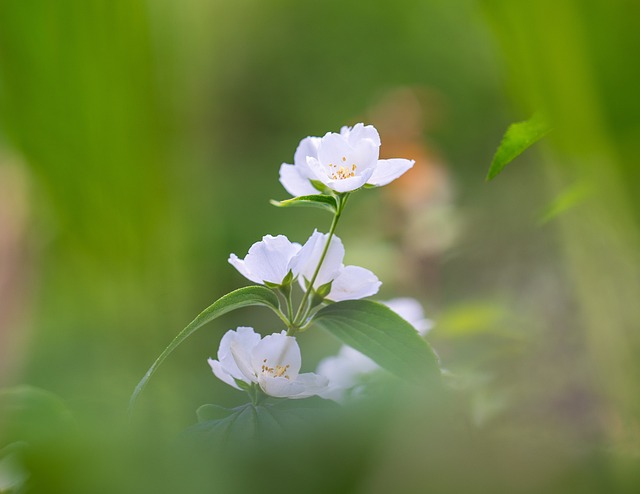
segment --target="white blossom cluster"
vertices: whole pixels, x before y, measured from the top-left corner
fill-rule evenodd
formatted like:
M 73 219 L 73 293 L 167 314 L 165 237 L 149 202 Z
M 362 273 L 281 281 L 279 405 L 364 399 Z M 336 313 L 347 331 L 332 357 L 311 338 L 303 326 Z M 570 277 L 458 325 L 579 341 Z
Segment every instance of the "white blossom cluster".
M 301 353 L 294 334 L 303 327 L 309 312 L 317 305 L 369 297 L 377 293 L 381 283 L 374 273 L 360 266 L 343 265 L 345 251 L 342 241 L 334 234 L 335 220 L 331 231 L 325 234 L 315 231 L 303 245 L 291 241 L 284 235 L 267 235 L 251 246 L 244 260 L 232 253 L 228 260 L 242 275 L 251 281 L 276 290 L 291 302 L 292 285 L 297 281 L 303 293 L 303 301 L 295 315 L 290 305 L 288 318 L 283 315 L 283 321 L 288 322 L 289 329 L 263 337 L 251 328 L 243 327 L 228 331 L 222 339 L 216 358 L 208 361 L 214 374 L 224 382 L 238 389 L 257 386 L 266 394 L 274 397 L 303 398 L 315 395 L 340 401 L 357 387 L 361 376 L 379 369 L 371 359 L 345 345 L 336 356 L 329 357 L 320 362 L 316 373 L 301 373 Z M 380 137 L 373 126 L 359 123 L 352 128 L 344 126 L 339 133 L 328 133 L 323 137 L 307 137 L 301 141 L 294 155 L 294 164 L 281 164 L 280 181 L 286 190 L 295 197 L 324 194 L 339 198 L 366 185 L 381 186 L 390 183 L 411 168 L 415 162 L 404 159 L 379 160 Z M 418 302 L 412 299 L 395 299 L 385 303 L 423 334 L 431 327 Z

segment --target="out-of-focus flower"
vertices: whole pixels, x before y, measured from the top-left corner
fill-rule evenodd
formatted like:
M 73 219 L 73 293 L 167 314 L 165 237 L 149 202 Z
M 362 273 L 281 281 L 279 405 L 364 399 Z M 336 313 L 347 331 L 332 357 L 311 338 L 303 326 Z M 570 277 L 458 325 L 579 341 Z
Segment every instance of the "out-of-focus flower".
M 20 450 L 26 446 L 26 443 L 13 443 L 0 451 L 0 492 L 19 492 L 23 490 L 24 485 L 28 479 L 29 474 L 24 467 L 20 457 Z
M 317 193 L 309 180 L 315 180 L 332 190 L 339 193 L 349 192 L 358 189 L 366 184 L 374 186 L 383 186 L 398 178 L 413 166 L 414 161 L 405 159 L 395 159 L 379 160 L 380 137 L 375 127 L 360 123 L 352 127 L 343 127 L 340 133 L 328 133 L 320 139 L 316 137 L 308 137 L 301 142 L 294 157 L 294 165 L 282 164 L 280 171 L 280 181 L 287 191 L 295 196 Z
M 340 239 L 335 234 L 332 238 L 322 265 L 312 287 L 316 289 L 332 281 L 331 289 L 326 298 L 332 301 L 353 300 L 373 295 L 378 292 L 381 283 L 372 272 L 364 268 L 356 266 L 344 266 L 343 261 L 345 252 L 344 247 Z M 299 281 L 303 289 L 306 289 L 317 267 L 328 240 L 328 234 L 324 234 L 314 231 L 314 232 L 291 262 L 293 273 L 299 276 Z
M 208 361 L 214 374 L 221 380 L 237 389 L 241 389 L 241 382 L 249 385 L 257 383 L 265 394 L 276 397 L 299 399 L 323 393 L 328 383 L 327 378 L 313 373 L 299 373 L 301 366 L 301 354 L 296 339 L 290 336 L 286 336 L 285 332 L 273 334 L 263 338 L 250 327 L 241 327 L 228 331 L 222 338 L 218 352 L 218 360 L 209 359 Z
M 380 302 L 386 305 L 395 312 L 412 325 L 421 335 L 425 335 L 433 326 L 433 321 L 425 318 L 423 306 L 415 299 L 408 297 L 402 297 Z
M 379 369 L 379 366 L 372 360 L 358 351 L 344 344 L 340 349 L 337 355 L 332 356 L 322 359 L 318 365 L 316 372 L 328 380 L 328 385 L 324 391 L 319 395 L 324 398 L 331 399 L 335 401 L 343 401 L 346 397 L 359 383 L 362 377 Z
M 243 276 L 256 283 L 262 284 L 269 283 L 277 285 L 282 284 L 291 269 L 290 265 L 291 261 L 301 248 L 300 244 L 290 242 L 285 235 L 279 235 L 275 237 L 269 235 L 265 235 L 262 240 L 253 244 L 249 250 L 248 254 L 243 260 L 238 258 L 235 254 L 231 254 L 228 260 Z
M 318 364 L 317 373 L 327 378 L 329 382 L 327 388 L 321 393 L 322 397 L 342 402 L 350 393 L 356 392 L 363 377 L 379 369 L 378 365 L 372 360 L 358 351 L 343 344 L 337 355 L 325 358 Z M 424 317 L 424 312 L 421 305 L 417 300 L 410 298 L 398 298 L 382 302 L 408 322 L 423 336 L 433 326 L 432 322 Z

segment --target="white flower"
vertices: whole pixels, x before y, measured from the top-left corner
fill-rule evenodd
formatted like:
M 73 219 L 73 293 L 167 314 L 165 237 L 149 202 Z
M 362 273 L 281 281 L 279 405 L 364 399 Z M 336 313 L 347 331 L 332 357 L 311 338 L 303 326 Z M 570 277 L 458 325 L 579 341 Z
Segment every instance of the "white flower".
M 353 393 L 364 376 L 378 370 L 379 366 L 372 360 L 360 352 L 344 344 L 337 355 L 323 359 L 319 364 L 317 370 L 318 374 L 327 378 L 329 382 L 327 389 L 322 392 L 322 397 L 338 401 L 343 401 L 349 393 Z M 421 305 L 417 300 L 410 298 L 398 298 L 382 302 L 413 326 L 422 336 L 433 326 L 432 321 L 426 319 Z
M 327 133 L 323 138 L 309 137 L 303 140 L 298 147 L 294 159 L 294 165 L 283 164 L 280 170 L 280 181 L 287 191 L 295 196 L 318 193 L 309 180 L 317 180 L 332 190 L 340 193 L 353 191 L 365 185 L 380 186 L 386 185 L 402 175 L 413 166 L 414 160 L 396 159 L 379 160 L 380 137 L 375 127 L 358 123 L 353 128 L 343 127 L 340 133 Z
M 324 392 L 328 382 L 327 378 L 313 373 L 300 374 L 301 356 L 299 347 L 294 337 L 286 336 L 285 332 L 273 334 L 262 338 L 250 327 L 241 327 L 228 331 L 222 338 L 218 352 L 218 360 L 207 359 L 214 374 L 224 382 L 238 389 L 237 380 L 248 384 L 257 383 L 265 394 L 276 397 L 304 398 Z
M 262 284 L 269 283 L 280 285 L 291 269 L 290 264 L 291 261 L 301 248 L 299 244 L 290 242 L 285 235 L 279 235 L 275 237 L 269 235 L 265 235 L 262 240 L 253 244 L 244 260 L 238 258 L 235 254 L 231 254 L 228 260 L 241 274 L 253 282 Z
M 316 289 L 332 281 L 331 290 L 326 298 L 332 301 L 353 300 L 373 295 L 378 292 L 381 283 L 372 272 L 364 268 L 356 266 L 344 266 L 343 262 L 345 251 L 341 240 L 335 234 L 332 238 L 322 265 L 312 287 Z M 328 239 L 328 234 L 324 234 L 314 231 L 314 232 L 291 262 L 293 273 L 299 276 L 299 281 L 302 288 L 306 289 L 315 272 Z

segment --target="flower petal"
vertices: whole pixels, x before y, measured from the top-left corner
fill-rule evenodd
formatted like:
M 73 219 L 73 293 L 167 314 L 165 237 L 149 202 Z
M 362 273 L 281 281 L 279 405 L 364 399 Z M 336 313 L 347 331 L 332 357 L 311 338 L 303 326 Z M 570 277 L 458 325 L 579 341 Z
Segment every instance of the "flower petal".
M 346 192 L 350 192 L 360 188 L 369 180 L 374 170 L 370 168 L 364 171 L 361 175 L 337 180 L 331 180 L 327 181 L 325 185 L 334 191 L 342 193 Z
M 252 274 L 248 269 L 244 260 L 239 259 L 236 255 L 232 253 L 227 261 L 233 266 L 246 278 L 256 283 L 262 284 L 263 282 L 262 280 Z
M 376 186 L 384 186 L 401 176 L 414 165 L 415 161 L 405 159 L 397 158 L 393 159 L 379 160 L 372 175 L 368 180 L 368 184 Z
M 290 260 L 297 254 L 301 247 L 297 244 L 290 242 L 285 235 L 275 236 L 267 235 L 263 237 L 262 241 L 252 245 L 245 260 L 249 269 L 254 275 L 259 277 L 264 281 L 280 284 L 288 273 Z
M 326 298 L 336 302 L 344 300 L 352 300 L 359 299 L 376 294 L 381 284 L 378 278 L 370 271 L 364 268 L 356 266 L 346 266 L 334 280 L 329 294 Z
M 255 375 L 252 379 L 251 369 L 243 371 L 239 366 L 238 362 L 242 363 L 248 361 L 252 349 L 260 342 L 261 336 L 254 332 L 253 328 L 247 327 L 239 327 L 235 330 L 231 330 L 227 331 L 221 340 L 218 352 L 218 362 L 209 358 L 209 362 L 215 375 L 226 383 L 236 387 L 235 382 L 231 383 L 228 379 L 222 376 L 225 374 L 232 380 L 238 379 L 249 383 L 255 380 Z
M 300 276 L 300 283 L 303 289 L 306 289 L 304 280 L 310 281 L 316 269 L 328 239 L 328 234 L 322 234 L 314 230 L 314 232 L 291 262 L 291 266 L 294 275 Z M 331 281 L 340 273 L 345 252 L 342 242 L 335 234 L 332 238 L 321 268 L 314 283 L 314 287 L 317 288 Z
M 381 143 L 378 131 L 373 125 L 365 125 L 362 123 L 358 123 L 353 128 L 347 127 L 342 127 L 340 134 L 344 136 L 351 145 L 362 139 L 370 139 L 379 147 Z
M 311 157 L 307 157 L 307 164 L 312 176 L 312 179 L 317 180 L 321 182 L 326 185 L 331 181 L 326 169 L 320 162 L 317 158 Z
M 253 349 L 251 356 L 251 365 L 255 373 L 260 376 L 279 377 L 287 377 L 292 380 L 296 378 L 299 372 L 301 365 L 301 353 L 295 337 L 287 336 L 283 332 L 270 335 L 263 338 Z
M 231 343 L 230 350 L 236 364 L 242 375 L 245 382 L 258 382 L 258 376 L 251 365 L 251 352 L 234 341 Z
M 300 175 L 304 178 L 309 178 L 309 175 L 304 173 L 307 169 L 307 157 L 312 157 L 317 158 L 318 154 L 318 147 L 322 139 L 318 137 L 307 137 L 300 142 L 294 155 L 294 164 L 299 170 Z
M 280 175 L 280 182 L 287 192 L 293 196 L 300 196 L 316 194 L 319 192 L 310 184 L 309 178 L 302 176 L 298 166 L 283 163 L 280 168 L 279 177 Z M 305 163 L 305 167 L 307 167 L 306 162 Z
M 253 244 L 244 260 L 239 260 L 235 254 L 231 254 L 229 261 L 242 275 L 254 282 L 263 284 L 264 282 L 268 282 L 280 285 L 288 273 L 290 269 L 289 265 L 292 258 L 298 253 L 301 248 L 299 244 L 290 242 L 285 235 L 279 235 L 275 237 L 266 234 L 261 241 Z
M 288 397 L 292 394 L 296 394 L 302 390 L 299 387 L 295 386 L 293 381 L 284 377 L 275 377 L 260 375 L 259 384 L 261 388 L 267 395 L 277 397 L 284 398 Z
M 299 399 L 322 393 L 326 390 L 328 382 L 327 378 L 313 373 L 299 374 L 296 379 L 292 380 L 281 377 L 265 377 L 260 381 L 260 385 L 263 391 L 270 396 L 279 397 L 285 397 L 295 399 Z
M 237 384 L 232 376 L 227 372 L 219 361 L 209 358 L 208 362 L 215 376 L 227 384 L 237 389 L 241 389 Z

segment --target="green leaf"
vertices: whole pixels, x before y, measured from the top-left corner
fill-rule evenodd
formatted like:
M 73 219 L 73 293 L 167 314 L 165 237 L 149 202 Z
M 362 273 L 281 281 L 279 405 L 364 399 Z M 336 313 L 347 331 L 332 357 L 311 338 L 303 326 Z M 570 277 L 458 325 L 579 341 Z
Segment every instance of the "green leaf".
M 411 380 L 420 380 L 426 377 L 435 377 L 440 375 L 438 360 L 430 346 L 410 324 L 389 308 L 379 303 L 367 300 L 351 300 L 334 303 L 321 309 L 314 317 L 313 324 L 323 328 L 345 343 L 369 357 L 382 367 L 399 376 Z
M 312 430 L 321 426 L 340 409 L 334 402 L 315 397 L 302 400 L 278 399 L 271 398 L 267 401 L 257 405 L 249 403 L 230 409 L 210 404 L 201 406 L 197 411 L 198 423 L 185 431 L 184 438 L 207 447 L 217 447 L 222 444 L 225 448 L 231 446 L 239 449 L 242 455 L 246 454 L 246 441 L 261 438 L 282 439 L 284 434 L 293 434 L 289 437 L 299 437 L 295 432 Z
M 335 197 L 328 195 L 317 194 L 319 195 L 313 195 L 301 196 L 282 201 L 270 200 L 271 204 L 278 207 L 296 207 L 300 206 L 305 207 L 314 207 L 330 211 L 331 213 L 335 213 L 337 208 L 337 203 Z
M 254 437 L 258 431 L 258 423 L 256 407 L 250 403 L 236 408 L 228 410 L 218 418 L 205 419 L 202 412 L 202 406 L 199 410 L 199 419 L 203 418 L 206 420 L 200 420 L 198 424 L 188 429 L 186 434 L 197 441 L 204 441 L 205 444 L 210 443 L 215 439 L 214 444 L 221 440 L 233 443 L 242 442 L 246 441 Z
M 193 441 L 205 447 L 217 447 L 221 443 L 225 446 L 242 447 L 249 441 L 261 436 L 272 436 L 281 435 L 285 429 L 285 424 L 289 423 L 291 418 L 287 413 L 281 413 L 272 406 L 253 405 L 249 403 L 232 409 L 226 409 L 212 405 L 204 405 L 198 409 L 199 423 L 185 431 L 185 439 Z
M 136 387 L 129 401 L 129 413 L 132 412 L 137 397 L 144 388 L 151 377 L 163 361 L 187 338 L 207 323 L 224 314 L 243 307 L 252 306 L 265 306 L 277 310 L 279 309 L 279 304 L 277 296 L 270 290 L 261 286 L 249 286 L 234 291 L 222 297 L 215 302 L 203 311 L 186 327 L 176 336 L 155 361 L 141 380 Z
M 489 181 L 496 177 L 503 169 L 507 165 L 524 151 L 545 136 L 551 129 L 546 120 L 539 115 L 534 115 L 531 119 L 510 125 L 505 134 L 493 158 L 486 180 Z

